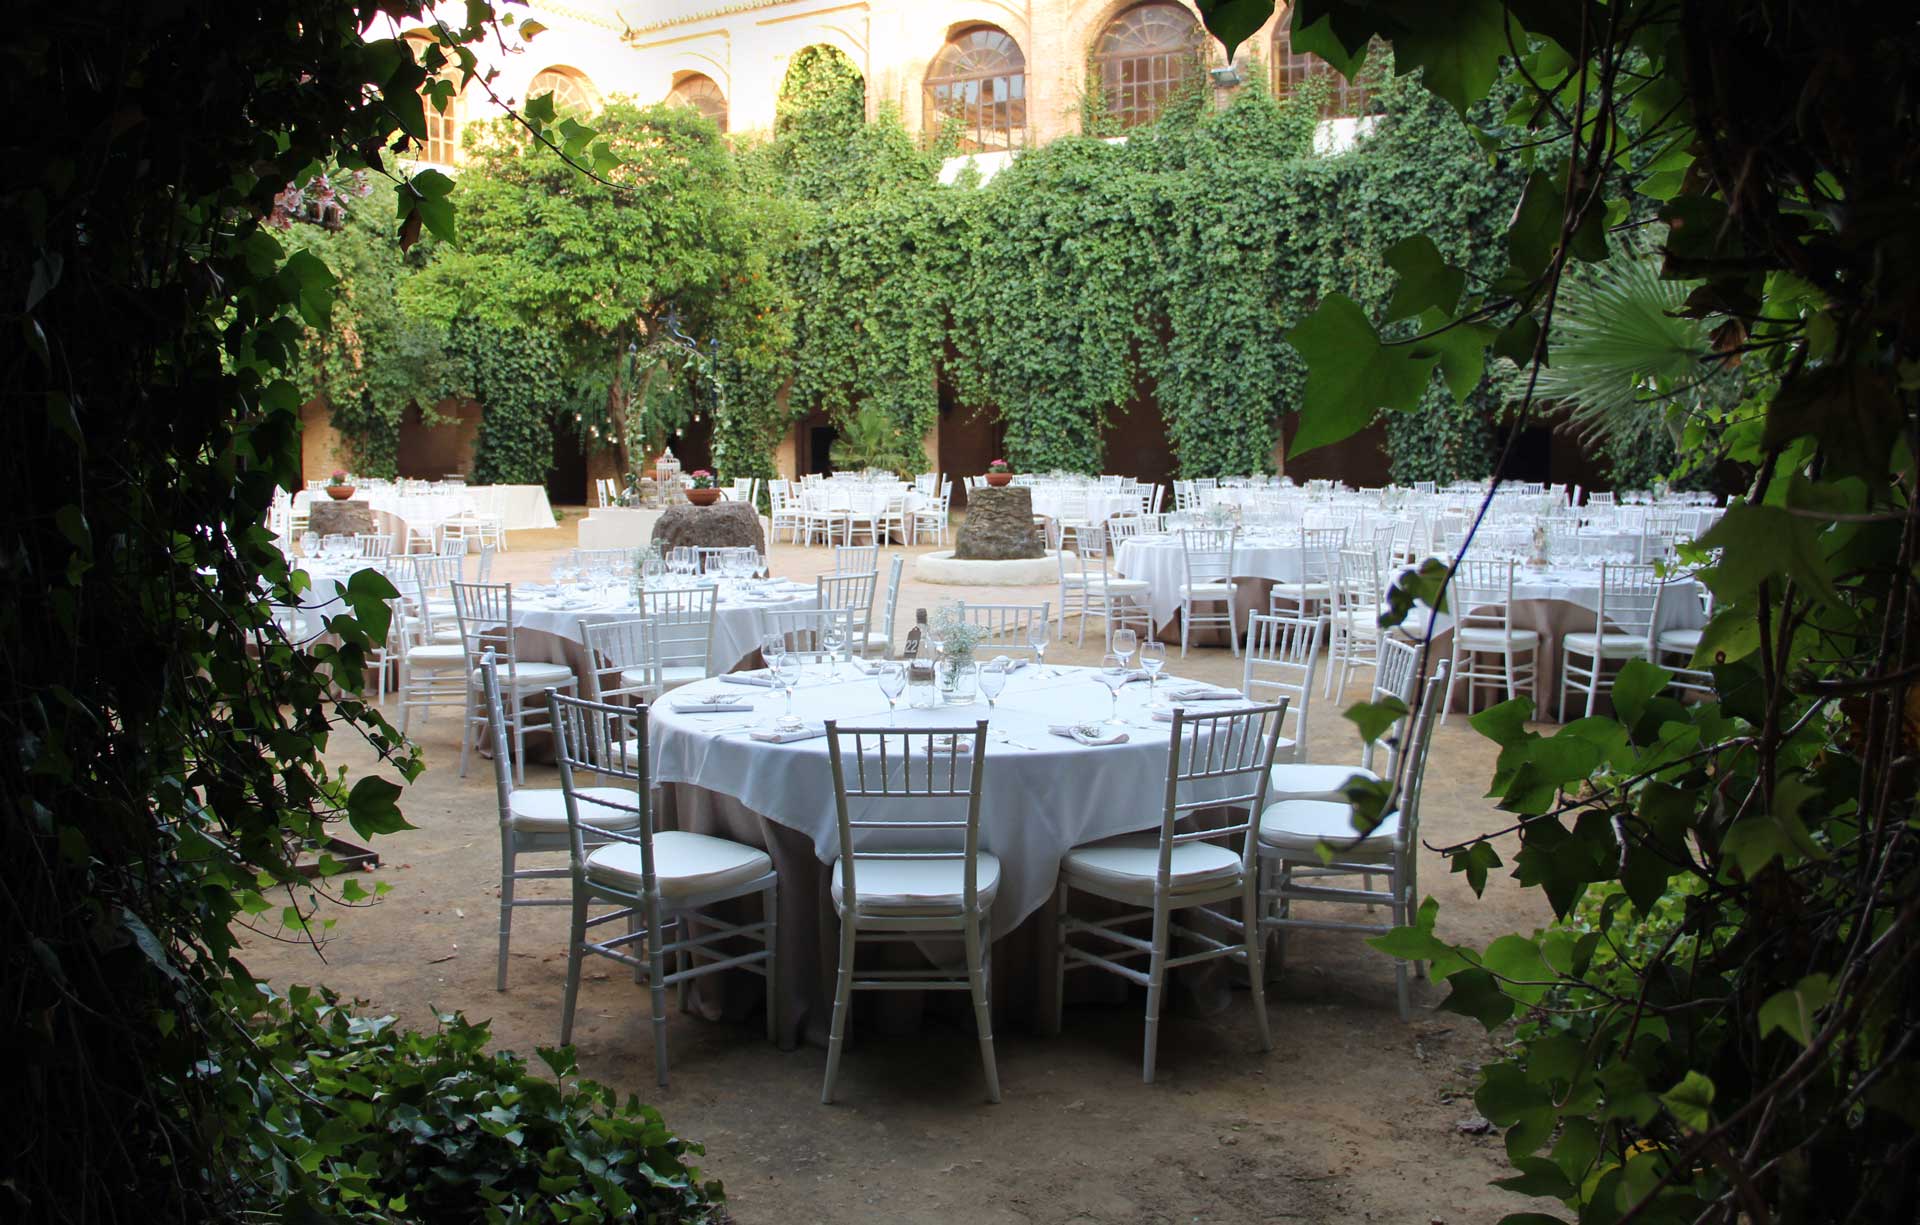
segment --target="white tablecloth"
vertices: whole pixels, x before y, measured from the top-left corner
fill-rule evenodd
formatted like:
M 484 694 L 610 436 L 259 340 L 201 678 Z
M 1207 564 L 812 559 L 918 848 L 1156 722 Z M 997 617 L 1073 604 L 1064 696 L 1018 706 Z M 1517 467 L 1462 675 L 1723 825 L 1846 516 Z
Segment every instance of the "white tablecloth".
M 664 511 L 658 508 L 603 507 L 590 510 L 586 519 L 578 524 L 577 547 L 589 549 L 624 548 L 644 548 L 651 541 L 653 526 Z
M 1091 748 L 1047 732 L 1048 724 L 1106 719 L 1109 693 L 1086 669 L 1066 669 L 1044 677 L 1031 665 L 1013 674 L 989 721 L 993 730 L 983 784 L 981 845 L 1001 859 L 1002 881 L 992 914 L 992 935 L 1003 936 L 1046 902 L 1054 890 L 1061 857 L 1073 846 L 1158 825 L 1168 761 L 1169 724 L 1155 723 L 1146 714 L 1147 685 L 1135 683 L 1123 689 L 1119 705 L 1130 739 L 1124 744 Z M 689 784 L 735 798 L 755 813 L 808 836 L 821 863 L 830 863 L 840 851 L 825 737 L 779 745 L 753 740 L 744 726 L 781 713 L 786 701 L 780 692 L 710 680 L 675 691 L 689 697 L 718 692 L 755 702 L 755 714 L 701 715 L 677 712 L 670 701 L 653 707 L 653 762 L 656 782 Z M 875 681 L 842 664 L 834 681 L 817 671 L 795 692 L 794 712 L 812 723 L 831 717 L 870 726 L 887 722 L 887 704 Z M 986 703 L 929 710 L 909 710 L 903 696 L 897 718 L 903 726 L 969 726 L 990 714 Z M 1193 793 L 1194 799 L 1220 798 L 1229 788 Z M 1208 710 L 1237 709 L 1240 703 L 1207 703 Z M 870 806 L 855 815 L 871 817 L 886 811 Z
M 552 528 L 555 520 L 544 487 L 532 485 L 507 485 L 444 488 L 418 493 L 403 492 L 395 487 L 358 490 L 350 501 L 367 505 L 378 515 L 393 520 L 424 537 L 431 536 L 438 525 L 449 518 L 466 513 L 500 516 L 507 531 Z M 327 496 L 324 489 L 310 488 L 293 495 L 296 512 Z M 395 523 L 385 523 L 382 530 L 395 530 Z
M 1076 491 L 1055 487 L 1033 486 L 1031 490 L 1034 513 L 1051 518 L 1060 518 L 1063 510 L 1072 510 L 1071 519 L 1083 516 L 1090 521 L 1098 523 L 1116 515 L 1141 513 L 1141 498 L 1134 493 L 1094 489 Z
M 507 531 L 552 529 L 555 525 L 554 514 L 545 487 L 538 485 L 493 485 L 469 487 L 467 491 L 477 514 L 500 516 Z
M 756 650 L 763 635 L 761 614 L 768 610 L 795 611 L 816 607 L 816 589 L 797 585 L 780 589 L 781 598 L 753 599 L 735 594 L 730 587 L 724 587 L 717 611 L 709 663 L 716 672 L 727 672 Z M 516 629 L 548 634 L 577 645 L 584 641 L 579 622 L 583 616 L 638 615 L 638 608 L 628 596 L 603 600 L 581 595 L 553 596 L 543 586 L 516 587 L 513 611 Z
M 1146 580 L 1150 585 L 1148 602 L 1155 627 L 1171 622 L 1179 610 L 1179 589 L 1185 581 L 1183 550 L 1178 537 L 1128 539 L 1120 544 L 1114 568 L 1121 577 Z M 1235 548 L 1234 577 L 1263 579 L 1273 582 L 1300 582 L 1305 549 L 1296 545 L 1241 542 Z

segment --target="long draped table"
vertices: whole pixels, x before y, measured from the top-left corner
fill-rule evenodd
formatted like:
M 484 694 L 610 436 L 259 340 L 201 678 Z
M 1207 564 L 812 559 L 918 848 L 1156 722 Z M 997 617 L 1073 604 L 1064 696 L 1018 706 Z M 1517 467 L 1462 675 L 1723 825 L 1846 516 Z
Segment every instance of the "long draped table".
M 1147 716 L 1145 684 L 1128 685 L 1119 703 L 1129 739 L 1123 744 L 1092 747 L 1048 733 L 1049 724 L 1106 718 L 1109 694 L 1085 669 L 1040 670 L 1030 664 L 1014 673 L 990 717 L 987 704 L 896 712 L 901 726 L 971 726 L 983 717 L 991 724 L 981 810 L 981 846 L 1000 858 L 1003 873 L 991 914 L 996 1009 L 1043 1018 L 1051 1015 L 1054 937 L 1050 905 L 1061 859 L 1070 847 L 1156 826 L 1161 816 L 1170 726 Z M 654 705 L 651 718 L 654 779 L 661 784 L 664 809 L 678 828 L 722 836 L 768 849 L 780 874 L 780 965 L 776 984 L 787 1042 L 825 1040 L 838 926 L 830 898 L 830 866 L 840 850 L 825 737 L 786 743 L 753 740 L 750 729 L 785 709 L 782 693 L 712 679 L 675 691 L 690 698 L 718 692 L 754 703 L 752 713 L 700 714 L 675 710 L 672 699 Z M 829 674 L 818 665 L 796 690 L 794 712 L 813 724 L 828 718 L 868 725 L 887 723 L 887 704 L 876 683 L 855 665 L 840 664 Z M 759 979 L 732 994 L 708 986 L 701 998 L 703 1012 L 744 1011 L 758 1002 Z M 1222 1007 L 1227 996 L 1224 976 L 1188 975 L 1182 989 L 1203 1008 Z M 928 943 L 920 951 L 941 958 L 943 946 Z M 1084 989 L 1111 992 L 1114 980 Z M 1234 709 L 1235 703 L 1208 703 L 1208 709 Z M 886 815 L 870 807 L 856 816 Z

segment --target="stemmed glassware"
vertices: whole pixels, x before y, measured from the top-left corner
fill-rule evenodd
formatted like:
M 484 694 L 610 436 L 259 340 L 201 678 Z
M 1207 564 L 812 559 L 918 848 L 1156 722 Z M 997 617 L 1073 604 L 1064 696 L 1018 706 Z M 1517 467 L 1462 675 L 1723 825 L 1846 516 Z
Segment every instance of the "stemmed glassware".
M 1166 644 L 1151 638 L 1140 644 L 1139 651 L 1141 668 L 1147 673 L 1149 680 L 1149 704 L 1155 701 L 1157 677 L 1164 667 L 1166 659 Z
M 1036 619 L 1029 625 L 1028 644 L 1033 649 L 1037 669 L 1036 675 L 1042 676 L 1046 675 L 1044 668 L 1044 657 L 1050 638 L 1050 624 L 1043 619 Z
M 994 709 L 997 697 L 1004 690 L 1008 677 L 1006 665 L 996 659 L 985 664 L 980 668 L 978 683 L 980 692 L 987 698 L 990 712 Z
M 316 554 L 321 538 L 318 533 L 310 530 L 302 533 L 299 540 L 299 545 L 302 556 L 310 558 Z
M 1120 628 L 1113 634 L 1111 650 L 1120 658 L 1123 668 L 1129 666 L 1138 644 L 1137 632 L 1129 628 Z
M 904 665 L 895 661 L 887 661 L 878 665 L 874 674 L 881 690 L 889 704 L 889 726 L 897 721 L 897 701 L 906 688 L 906 671 Z
M 831 679 L 846 643 L 845 630 L 836 618 L 827 622 L 820 631 L 819 641 L 824 660 L 826 676 Z
M 1118 726 L 1118 694 L 1128 681 L 1129 673 L 1122 660 L 1117 654 L 1110 652 L 1103 657 L 1100 669 L 1095 674 L 1095 679 L 1109 689 L 1110 697 L 1110 722 Z
M 773 673 L 783 689 L 785 697 L 785 708 L 778 724 L 780 731 L 799 731 L 803 726 L 803 722 L 793 711 L 792 705 L 794 689 L 801 673 L 801 659 L 798 653 L 783 651 L 773 665 Z

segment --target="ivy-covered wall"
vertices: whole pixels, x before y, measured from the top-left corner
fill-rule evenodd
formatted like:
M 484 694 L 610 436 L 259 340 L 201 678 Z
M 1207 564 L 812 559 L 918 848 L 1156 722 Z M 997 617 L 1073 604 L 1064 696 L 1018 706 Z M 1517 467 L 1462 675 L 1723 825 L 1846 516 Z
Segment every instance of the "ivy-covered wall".
M 839 53 L 815 48 L 792 63 L 772 138 L 729 145 L 697 115 L 614 103 L 600 119 L 623 163 L 606 184 L 585 182 L 549 152 L 497 129 L 459 185 L 462 242 L 427 252 L 389 288 L 365 282 L 399 304 L 387 348 L 400 372 L 335 419 L 367 456 L 389 454 L 395 399 L 426 387 L 470 395 L 486 406 L 477 474 L 481 480 L 541 480 L 552 457 L 554 413 L 573 412 L 583 437 L 623 440 L 650 400 L 633 355 L 657 337 L 657 314 L 671 301 L 689 334 L 720 339 L 720 361 L 685 367 L 679 386 L 716 411 L 712 446 L 723 475 L 770 475 L 777 442 L 793 422 L 819 411 L 837 422 L 878 407 L 916 442 L 936 423 L 943 380 L 964 412 L 1000 423 L 1008 456 L 1020 469 L 1099 471 L 1110 418 L 1145 387 L 1157 405 L 1178 473 L 1195 476 L 1270 471 L 1284 416 L 1301 402 L 1305 370 L 1284 335 L 1328 293 L 1342 293 L 1379 318 L 1395 285 L 1383 254 L 1402 238 L 1427 234 L 1449 261 L 1489 279 L 1505 262 L 1501 224 L 1519 190 L 1518 176 L 1483 151 L 1454 113 L 1405 81 L 1382 86 L 1374 132 L 1349 153 L 1315 155 L 1316 96 L 1275 100 L 1254 84 L 1222 110 L 1197 91 L 1121 142 L 1070 136 L 1021 155 L 983 187 L 972 175 L 940 185 L 941 143 L 916 140 L 889 111 L 866 123 L 861 78 Z M 1459 406 L 1437 379 L 1424 410 L 1387 423 L 1395 478 L 1440 480 L 1485 475 L 1502 389 L 1486 380 Z

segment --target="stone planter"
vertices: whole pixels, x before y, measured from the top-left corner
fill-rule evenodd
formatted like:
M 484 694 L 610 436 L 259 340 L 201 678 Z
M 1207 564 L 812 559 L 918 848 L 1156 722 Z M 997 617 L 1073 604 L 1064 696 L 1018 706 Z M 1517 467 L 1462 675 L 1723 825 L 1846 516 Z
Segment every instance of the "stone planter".
M 743 503 L 722 502 L 710 507 L 674 506 L 661 512 L 652 525 L 651 540 L 665 554 L 675 547 L 690 546 L 717 547 L 752 547 L 761 552 L 766 552 L 766 542 L 761 522 L 753 508 Z
M 703 507 L 710 506 L 719 500 L 722 491 L 716 487 L 701 489 L 687 489 L 686 495 L 689 502 L 693 505 Z
M 335 500 L 345 501 L 353 497 L 356 491 L 356 487 L 351 485 L 330 485 L 325 487 L 328 495 Z
M 1011 481 L 1013 476 L 1011 472 L 1000 473 L 990 472 L 985 475 L 986 484 L 995 488 L 1007 486 Z

